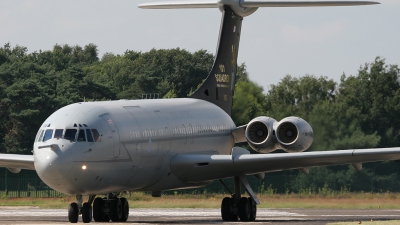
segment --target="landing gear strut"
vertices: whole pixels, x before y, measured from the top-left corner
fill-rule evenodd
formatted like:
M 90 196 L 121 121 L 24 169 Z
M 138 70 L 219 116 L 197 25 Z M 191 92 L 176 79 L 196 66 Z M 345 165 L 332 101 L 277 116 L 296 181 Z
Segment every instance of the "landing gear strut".
M 231 194 L 231 197 L 225 197 L 222 202 L 221 207 L 221 214 L 223 221 L 237 221 L 239 217 L 241 221 L 254 221 L 256 218 L 257 209 L 256 205 L 260 203 L 258 200 L 244 176 L 239 177 L 234 177 L 235 185 L 235 193 L 232 193 L 224 183 L 220 179 L 220 181 L 224 186 Z M 241 197 L 241 193 L 240 188 L 242 183 L 250 197 L 249 198 Z
M 119 198 L 114 194 L 107 194 L 106 198 L 99 197 L 95 198 L 95 195 L 90 195 L 88 202 L 83 203 L 82 195 L 76 195 L 77 202 L 74 202 L 69 205 L 68 216 L 70 223 L 77 223 L 80 214 L 82 214 L 82 221 L 85 223 L 90 223 L 93 217 L 95 222 L 110 222 L 110 218 L 112 222 L 126 222 L 129 216 L 129 206 L 128 202 L 126 198 Z M 91 207 L 93 202 L 93 208 Z

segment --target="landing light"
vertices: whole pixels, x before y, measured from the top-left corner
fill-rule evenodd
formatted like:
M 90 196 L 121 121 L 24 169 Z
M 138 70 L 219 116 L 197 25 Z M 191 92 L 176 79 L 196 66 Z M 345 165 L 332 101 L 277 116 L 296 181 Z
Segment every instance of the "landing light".
M 86 164 L 85 166 L 84 164 L 82 167 L 82 170 L 86 170 L 87 168 Z

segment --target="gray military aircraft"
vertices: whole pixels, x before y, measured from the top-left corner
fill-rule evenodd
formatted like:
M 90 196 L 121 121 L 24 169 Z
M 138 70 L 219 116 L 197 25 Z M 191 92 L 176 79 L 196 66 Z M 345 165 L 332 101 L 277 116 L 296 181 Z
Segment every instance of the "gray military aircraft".
M 254 221 L 256 217 L 256 205 L 260 203 L 247 180 L 245 175 L 254 175 L 262 180 L 266 172 L 297 169 L 307 173 L 309 167 L 344 164 L 351 164 L 357 169 L 361 169 L 363 162 L 369 162 L 400 159 L 400 148 L 362 149 L 334 151 L 304 152 L 313 142 L 313 130 L 305 120 L 297 117 L 288 117 L 278 122 L 272 118 L 263 116 L 255 118 L 245 125 L 237 127 L 230 117 L 231 113 L 242 21 L 244 17 L 253 13 L 260 7 L 337 6 L 366 5 L 379 3 L 367 1 L 275 1 L 253 0 L 210 0 L 206 1 L 168 2 L 140 4 L 140 8 L 158 9 L 163 8 L 218 8 L 223 13 L 215 62 L 208 77 L 197 91 L 190 98 L 176 99 L 127 100 L 93 102 L 82 102 L 68 105 L 54 112 L 41 126 L 34 141 L 33 155 L 0 154 L 0 166 L 6 167 L 12 172 L 17 173 L 22 169 L 35 170 L 39 176 L 49 187 L 64 193 L 76 195 L 77 201 L 69 205 L 68 216 L 70 222 L 76 223 L 80 214 L 84 223 L 92 222 L 92 216 L 96 222 L 125 222 L 130 214 L 127 199 L 118 197 L 120 193 L 127 190 L 136 191 L 151 191 L 155 197 L 160 196 L 162 191 L 206 186 L 214 180 L 220 180 L 232 195 L 223 199 L 221 206 L 221 216 L 224 221 Z M 246 141 L 256 151 L 263 154 L 252 154 L 248 151 L 233 145 Z M 230 190 L 220 179 L 230 177 L 234 178 L 234 190 Z M 267 154 L 277 149 L 282 149 L 288 153 Z M 242 197 L 242 187 L 250 197 Z M 87 202 L 83 201 L 82 195 L 89 195 Z M 103 199 L 97 195 L 106 195 Z

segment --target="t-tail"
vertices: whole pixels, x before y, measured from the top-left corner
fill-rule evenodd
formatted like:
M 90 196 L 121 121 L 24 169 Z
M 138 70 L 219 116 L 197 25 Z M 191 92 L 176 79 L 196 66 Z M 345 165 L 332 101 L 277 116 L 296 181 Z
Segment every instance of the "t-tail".
M 241 26 L 243 17 L 236 14 L 229 6 L 225 6 L 222 15 L 222 19 L 216 56 L 213 66 L 207 78 L 197 91 L 193 93 L 190 97 L 205 100 L 213 103 L 223 109 L 227 113 L 231 115 L 236 73 L 237 69 L 237 58 L 239 45 Z
M 368 1 L 290 1 L 274 1 L 252 0 L 207 0 L 203 1 L 196 0 L 192 1 L 171 1 L 140 4 L 139 8 L 156 9 L 195 8 L 219 8 L 222 13 L 222 19 L 221 23 L 217 50 L 215 60 L 212 68 L 208 76 L 199 89 L 194 92 L 190 97 L 207 101 L 213 103 L 223 109 L 227 114 L 231 115 L 237 66 L 237 61 L 241 31 L 243 17 L 247 16 L 253 13 L 260 7 L 298 7 L 321 6 L 349 6 L 364 5 L 379 4 L 378 2 Z

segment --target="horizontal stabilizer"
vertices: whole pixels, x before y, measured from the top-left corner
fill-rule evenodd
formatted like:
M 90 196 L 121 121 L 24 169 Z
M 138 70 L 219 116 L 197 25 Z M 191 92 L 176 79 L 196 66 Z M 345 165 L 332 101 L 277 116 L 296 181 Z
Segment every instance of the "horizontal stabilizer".
M 325 6 L 350 6 L 367 5 L 380 4 L 379 2 L 369 1 L 274 1 L 252 0 L 240 0 L 240 5 L 243 7 L 304 7 Z
M 237 2 L 234 0 L 208 0 L 204 1 L 198 0 L 191 1 L 169 1 L 161 2 L 145 3 L 138 5 L 139 8 L 148 9 L 168 9 L 191 8 L 218 8 L 218 5 L 230 4 L 237 4 L 244 8 L 272 7 L 303 7 L 326 6 L 352 6 L 365 5 L 380 4 L 379 2 L 369 1 L 276 1 L 254 0 L 237 0 Z
M 139 8 L 148 9 L 168 9 L 189 8 L 216 8 L 218 7 L 217 2 L 217 0 L 211 0 L 207 1 L 173 1 L 159 2 L 147 3 L 139 4 L 138 6 Z

